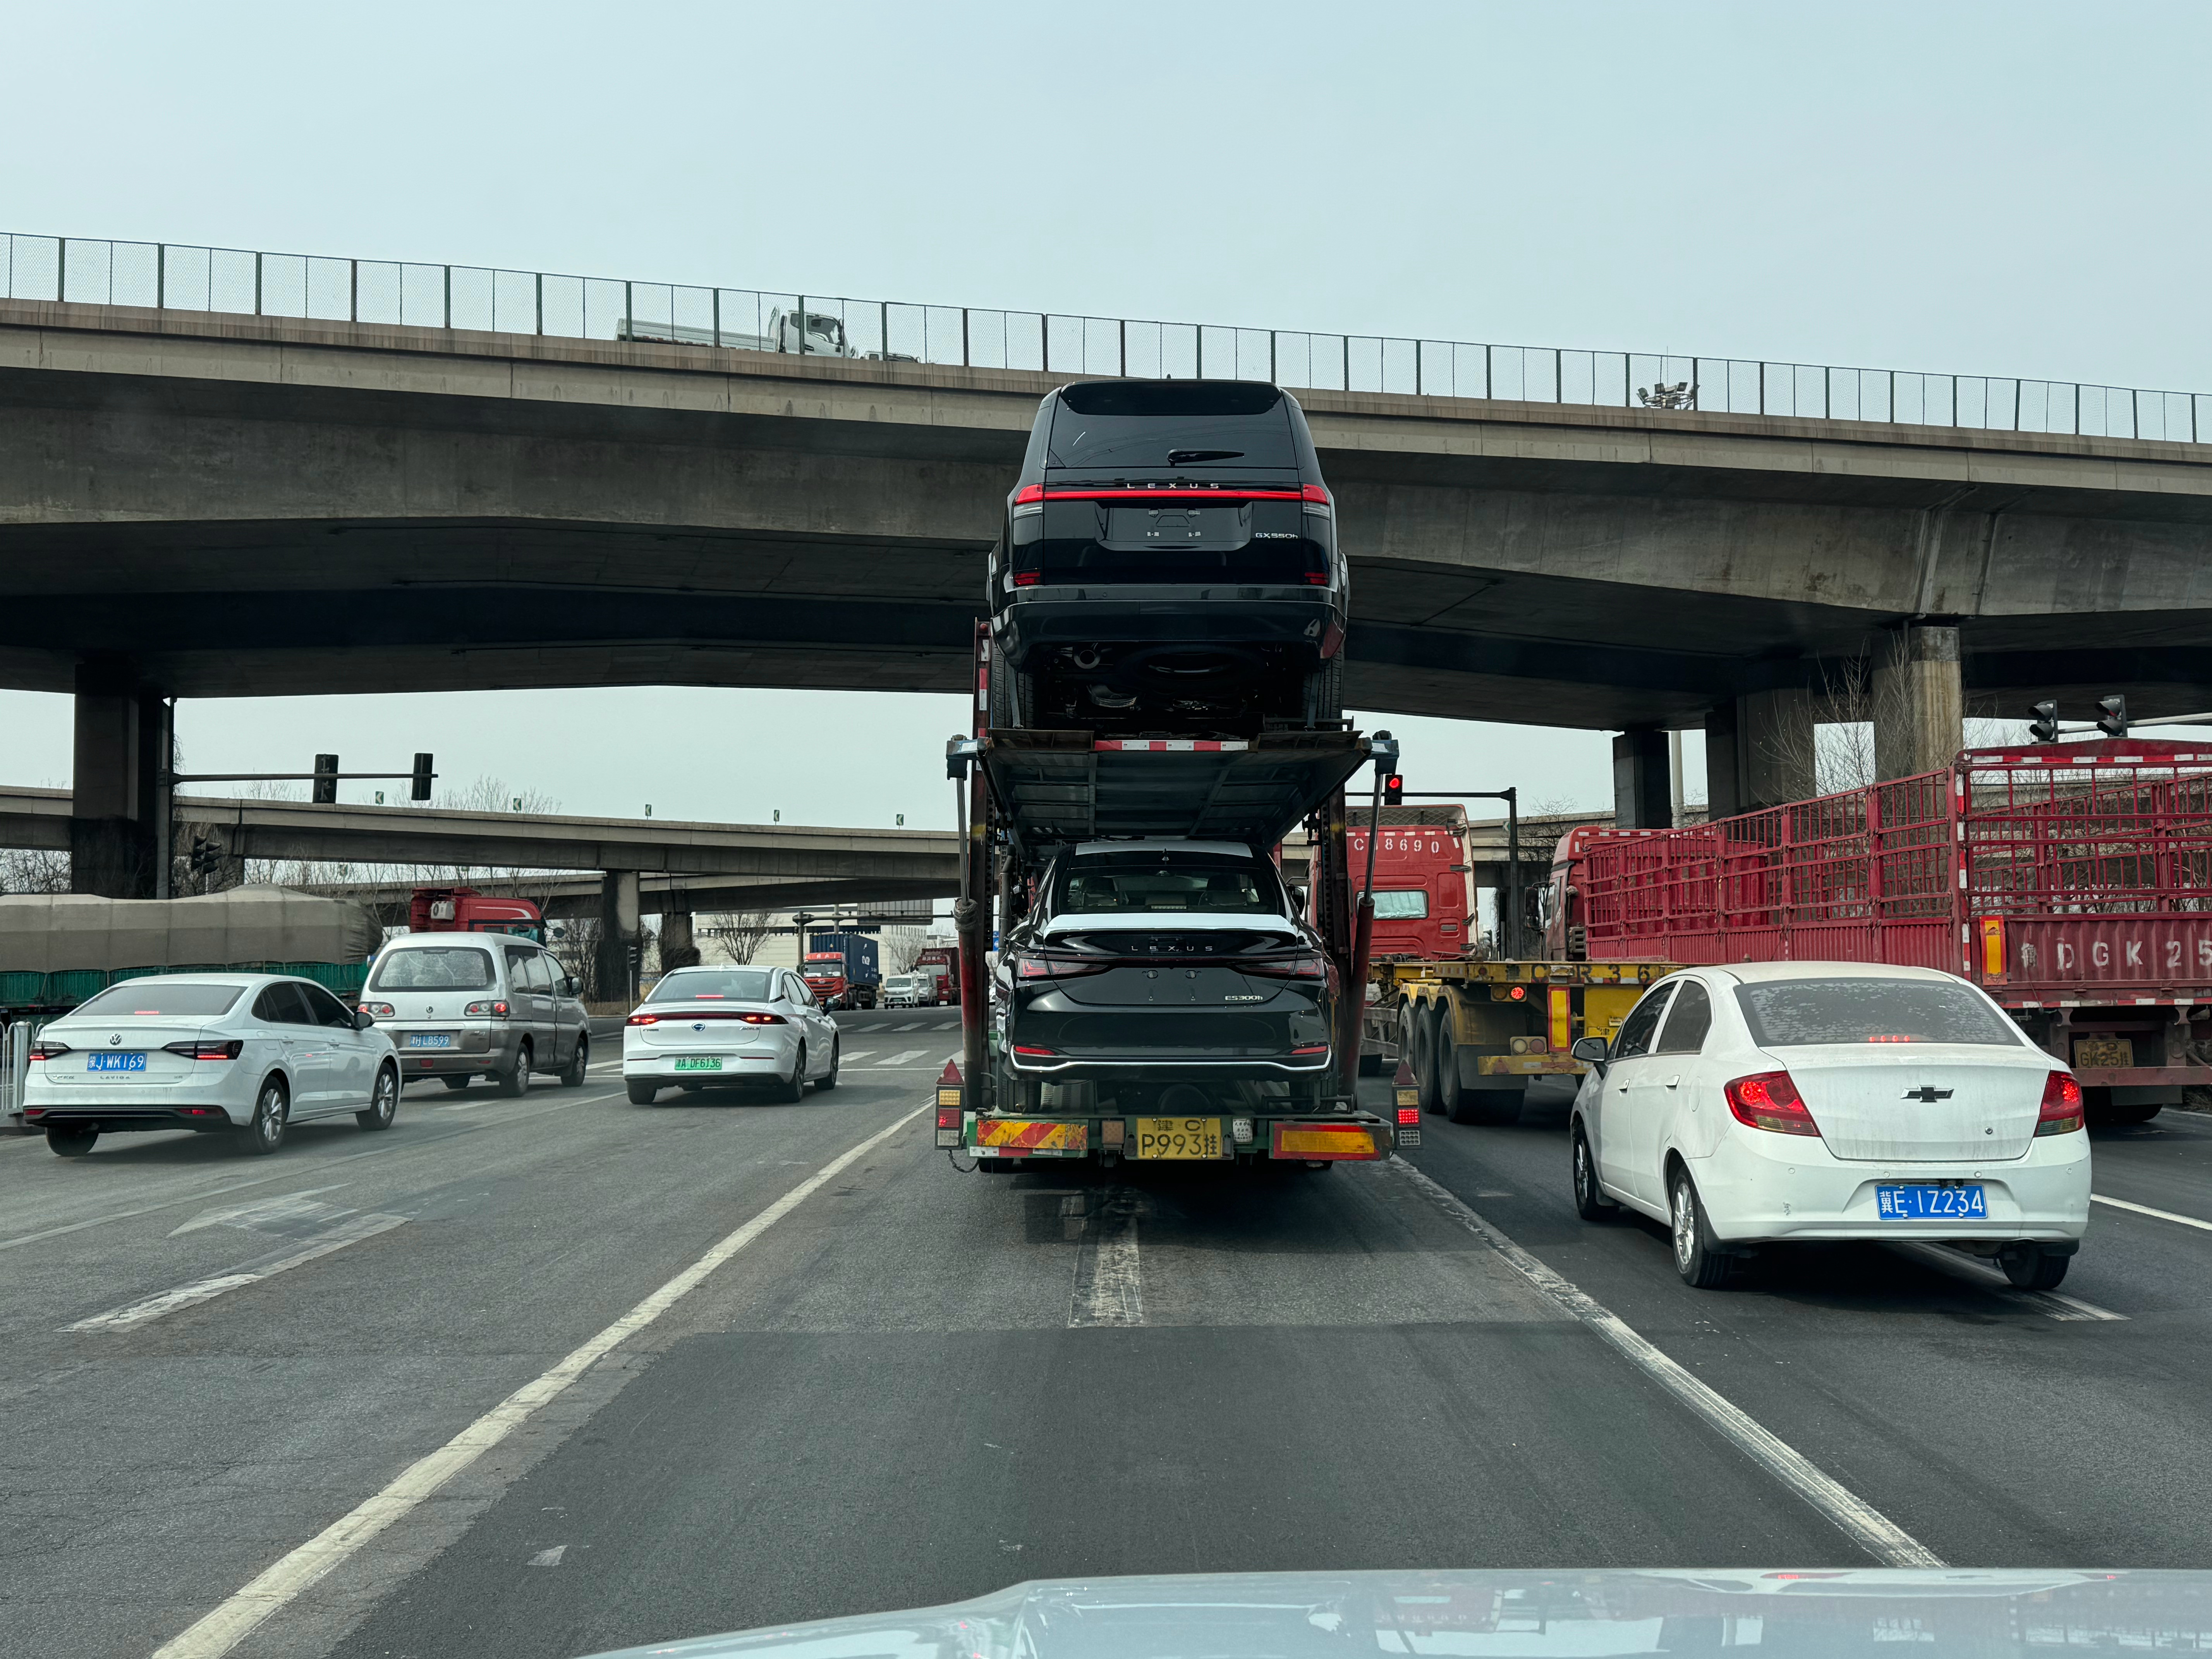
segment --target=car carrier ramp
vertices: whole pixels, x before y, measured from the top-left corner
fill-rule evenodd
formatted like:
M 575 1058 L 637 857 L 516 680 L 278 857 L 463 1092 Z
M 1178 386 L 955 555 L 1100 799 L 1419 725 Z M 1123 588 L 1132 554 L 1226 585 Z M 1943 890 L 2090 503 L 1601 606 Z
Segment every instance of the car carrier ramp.
M 1087 732 L 994 728 L 975 750 L 1000 813 L 1023 855 L 1032 859 L 1058 845 L 1103 838 L 1156 836 L 1239 842 L 1264 850 L 1273 848 L 1375 753 L 1367 738 L 1351 732 L 1267 733 L 1249 740 L 1100 738 Z

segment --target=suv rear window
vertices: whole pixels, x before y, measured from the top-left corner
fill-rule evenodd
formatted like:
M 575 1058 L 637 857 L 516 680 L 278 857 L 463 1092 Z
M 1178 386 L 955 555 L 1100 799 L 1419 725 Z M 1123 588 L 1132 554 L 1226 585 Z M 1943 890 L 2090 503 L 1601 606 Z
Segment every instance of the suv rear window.
M 216 984 L 133 980 L 109 988 L 74 1009 L 72 1017 L 210 1017 L 227 1013 L 242 994 L 243 987 Z
M 410 947 L 387 951 L 379 962 L 368 988 L 381 990 L 477 989 L 491 988 L 495 983 L 491 955 L 483 948 L 465 945 Z
M 1110 383 L 1070 387 L 1055 401 L 1046 459 L 1050 467 L 1159 472 L 1187 465 L 1293 470 L 1300 465 L 1287 410 L 1275 387 L 1237 382 Z
M 1057 874 L 1052 910 L 1056 914 L 1211 912 L 1282 914 L 1271 872 L 1249 860 L 1222 854 L 1133 849 L 1129 851 L 1086 855 L 1065 860 Z
M 1823 1044 L 1936 1043 L 2011 1046 L 2026 1041 L 2007 1018 L 1967 986 L 1926 981 L 1846 977 L 1772 981 L 1738 986 L 1735 993 L 1755 1043 L 1765 1048 Z

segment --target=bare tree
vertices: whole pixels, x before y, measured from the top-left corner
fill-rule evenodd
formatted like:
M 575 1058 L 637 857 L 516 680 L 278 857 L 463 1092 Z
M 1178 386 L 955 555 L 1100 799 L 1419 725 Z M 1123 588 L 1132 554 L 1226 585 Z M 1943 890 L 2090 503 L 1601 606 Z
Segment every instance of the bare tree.
M 924 945 L 924 935 L 920 929 L 894 928 L 885 930 L 881 939 L 882 970 L 886 974 L 907 974 L 912 971 Z
M 711 940 L 716 951 L 731 963 L 743 965 L 752 963 L 774 925 L 773 914 L 763 909 L 702 915 L 697 920 L 694 939 Z
M 23 894 L 64 894 L 72 890 L 70 854 L 53 849 L 9 849 L 0 852 L 0 892 Z

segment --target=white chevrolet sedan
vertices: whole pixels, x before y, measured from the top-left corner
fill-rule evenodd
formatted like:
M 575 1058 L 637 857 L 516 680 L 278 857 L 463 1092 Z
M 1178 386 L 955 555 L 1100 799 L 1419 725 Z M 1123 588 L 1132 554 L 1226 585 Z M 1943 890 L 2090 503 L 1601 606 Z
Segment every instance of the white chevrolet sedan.
M 634 1104 L 650 1104 L 672 1085 L 690 1091 L 730 1084 L 767 1083 L 783 1101 L 798 1102 L 810 1083 L 817 1091 L 834 1088 L 838 1081 L 840 1047 L 837 1024 L 797 975 L 779 968 L 702 966 L 674 969 L 664 975 L 625 1023 L 622 1067 L 628 1097 Z
M 1855 963 L 1791 963 L 1688 969 L 1661 981 L 1635 1006 L 1612 1040 L 1583 1038 L 1573 1053 L 1591 1064 L 1573 1108 L 1571 1132 L 1574 1201 L 1584 1220 L 1600 1220 L 1623 1205 L 1668 1224 L 1680 1276 L 1698 1288 L 1722 1285 L 1747 1247 L 1782 1241 L 1936 1240 L 1996 1259 L 2014 1285 L 2047 1290 L 2058 1285 L 2087 1229 L 2092 1177 L 2081 1089 L 2069 1071 L 2029 1042 L 1990 996 L 1956 976 L 1929 969 Z
M 179 1128 L 234 1133 L 240 1151 L 263 1155 L 277 1150 L 293 1122 L 350 1112 L 367 1130 L 388 1129 L 396 1114 L 400 1075 L 389 1037 L 322 987 L 304 978 L 252 974 L 196 973 L 140 976 L 112 986 L 42 1028 L 31 1049 L 22 1115 L 27 1127 L 43 1128 L 52 1150 L 69 1158 L 89 1152 L 101 1133 Z

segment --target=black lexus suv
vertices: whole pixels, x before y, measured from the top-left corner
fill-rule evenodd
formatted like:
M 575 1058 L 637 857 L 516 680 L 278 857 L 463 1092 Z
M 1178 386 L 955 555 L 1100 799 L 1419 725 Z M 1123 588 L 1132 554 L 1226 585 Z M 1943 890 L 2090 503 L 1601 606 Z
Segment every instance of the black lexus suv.
M 1089 729 L 1108 734 L 1255 736 L 1261 730 L 1327 727 L 1341 720 L 1340 664 L 1348 603 L 1346 567 L 1337 548 L 1334 507 L 1300 405 L 1279 387 L 1260 382 L 1108 380 L 1071 384 L 1042 399 L 992 561 L 989 589 L 994 637 L 1010 672 L 993 674 L 993 726 Z
M 1085 1083 L 1133 1110 L 1194 1087 L 1210 1098 L 1307 1109 L 1334 1087 L 1330 1038 L 1338 986 L 1318 937 L 1298 918 L 1272 860 L 1240 844 L 1155 839 L 1078 843 L 1058 854 L 1038 885 L 1036 907 L 1007 933 L 998 963 L 1005 1062 L 1030 1109 L 1042 1082 Z

